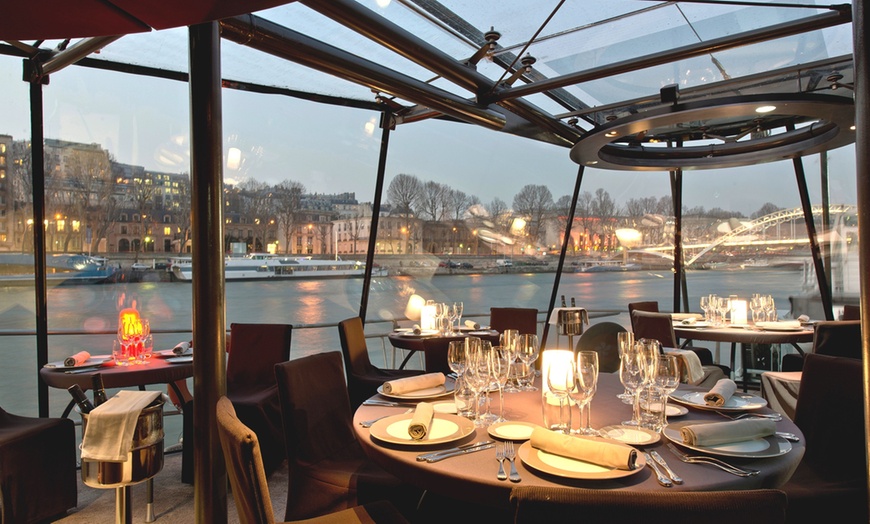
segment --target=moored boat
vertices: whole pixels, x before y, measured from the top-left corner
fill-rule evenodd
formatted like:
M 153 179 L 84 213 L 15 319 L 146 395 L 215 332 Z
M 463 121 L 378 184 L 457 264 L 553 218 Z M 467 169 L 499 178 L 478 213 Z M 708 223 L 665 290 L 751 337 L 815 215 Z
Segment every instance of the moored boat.
M 83 254 L 48 254 L 46 258 L 46 280 L 53 284 L 93 284 L 111 281 L 116 274 L 117 268 L 108 265 L 107 259 Z M 0 253 L 0 284 L 34 284 L 34 262 L 33 255 L 28 253 Z
M 261 253 L 255 253 L 240 257 L 225 257 L 225 280 L 309 279 L 362 277 L 365 273 L 365 264 L 359 261 L 349 260 L 321 260 L 308 257 L 293 257 Z M 174 279 L 182 281 L 190 281 L 192 277 L 192 259 L 188 257 L 171 258 L 171 273 Z M 373 276 L 388 276 L 385 268 L 375 267 L 372 272 Z

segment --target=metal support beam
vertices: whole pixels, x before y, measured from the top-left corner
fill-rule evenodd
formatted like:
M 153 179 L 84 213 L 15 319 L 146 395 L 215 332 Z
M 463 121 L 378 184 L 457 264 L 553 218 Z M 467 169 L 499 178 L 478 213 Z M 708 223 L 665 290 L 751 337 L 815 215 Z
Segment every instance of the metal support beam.
M 495 130 L 503 129 L 506 121 L 504 115 L 470 102 L 466 99 L 413 78 L 396 72 L 382 65 L 364 59 L 351 53 L 324 43 L 265 19 L 250 14 L 221 20 L 221 35 L 229 40 L 275 56 L 296 62 L 308 67 L 366 86 L 372 89 L 431 107 L 463 121 L 480 125 Z
M 35 298 L 37 362 L 37 371 L 48 362 L 48 333 L 45 228 L 45 173 L 44 150 L 43 105 L 43 88 L 40 82 L 30 82 L 31 150 L 32 201 L 33 205 L 33 254 L 35 277 Z M 38 380 L 38 409 L 40 417 L 49 417 L 49 400 L 48 387 L 41 377 Z
M 567 247 L 571 237 L 571 231 L 583 177 L 585 170 L 585 166 L 580 165 L 577 175 L 570 208 L 567 219 L 559 260 L 556 271 L 550 299 L 547 312 L 546 319 L 550 318 L 555 307 L 556 296 L 558 295 L 562 272 L 567 251 Z M 549 332 L 550 323 L 547 320 L 544 324 L 540 346 L 541 350 L 545 349 Z M 573 351 L 575 348 L 568 348 Z
M 46 59 L 40 63 L 37 63 L 34 71 L 38 76 L 35 81 L 62 69 L 95 52 L 115 41 L 121 38 L 122 34 L 115 36 L 110 36 L 87 38 L 80 40 L 63 51 L 53 53 Z
M 851 21 L 847 13 L 831 12 L 825 14 L 776 25 L 753 31 L 749 31 L 638 57 L 581 71 L 542 81 L 535 82 L 518 87 L 500 90 L 494 94 L 494 101 L 502 101 L 507 99 L 521 97 L 638 70 L 738 47 L 803 33 L 847 23 Z
M 673 294 L 673 311 L 677 312 L 682 311 L 690 311 L 688 304 L 688 299 L 685 288 L 685 274 L 683 256 L 682 226 L 683 228 L 682 205 L 683 181 L 681 168 L 670 172 L 670 174 L 675 221 L 674 244 L 674 263 L 673 267 L 674 271 Z M 681 302 L 684 306 L 681 310 Z
M 366 265 L 360 307 L 360 316 L 364 325 L 366 318 L 372 270 L 374 266 L 374 256 L 378 239 L 379 218 L 384 184 L 390 132 L 393 127 L 393 114 L 383 111 L 381 121 L 382 134 L 374 198 L 372 206 L 372 213 L 369 238 L 366 257 Z
M 192 25 L 189 30 L 190 75 L 191 183 L 192 244 L 193 342 L 197 357 L 194 361 L 194 426 L 195 440 L 184 445 L 194 445 L 194 509 L 197 523 L 222 524 L 227 523 L 227 486 L 225 462 L 219 440 L 215 412 L 217 401 L 226 392 L 225 295 L 223 233 L 222 112 L 220 61 L 220 39 L 217 22 Z

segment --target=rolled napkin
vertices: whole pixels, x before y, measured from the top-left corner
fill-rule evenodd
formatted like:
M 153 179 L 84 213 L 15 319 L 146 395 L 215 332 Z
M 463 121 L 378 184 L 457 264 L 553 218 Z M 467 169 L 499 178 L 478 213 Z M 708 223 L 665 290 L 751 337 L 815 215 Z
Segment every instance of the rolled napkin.
M 803 324 L 808 322 L 810 321 L 810 317 L 807 315 L 803 314 L 799 316 L 797 320 L 801 323 Z
M 684 443 L 691 446 L 708 446 L 756 439 L 775 434 L 776 428 L 776 421 L 769 419 L 751 418 L 742 420 L 701 424 L 693 424 L 684 426 L 679 430 Z
M 689 350 L 679 349 L 664 349 L 666 355 L 675 355 L 679 361 L 681 377 L 681 382 L 693 385 L 697 385 L 704 379 L 705 373 L 699 357 L 695 352 Z
M 434 413 L 434 408 L 432 404 L 425 402 L 420 402 L 417 406 L 408 428 L 408 432 L 412 439 L 417 440 L 421 440 L 425 438 L 433 421 Z
M 72 367 L 81 365 L 90 359 L 90 354 L 86 351 L 81 351 L 68 357 L 64 360 L 64 365 L 68 367 Z
M 530 440 L 532 447 L 555 455 L 608 467 L 626 470 L 632 470 L 636 468 L 637 453 L 635 449 L 625 445 L 581 437 L 567 435 L 540 427 L 535 427 L 532 432 Z
M 419 325 L 415 324 L 412 329 L 413 334 L 414 334 L 418 335 L 422 333 L 421 327 Z
M 703 397 L 707 405 L 717 407 L 723 406 L 737 390 L 737 385 L 733 380 L 725 378 L 718 380 L 716 384 Z
M 474 330 L 479 330 L 480 328 L 480 324 L 471 320 L 466 320 L 464 323 L 466 327 L 467 327 Z
M 692 317 L 688 318 L 687 318 L 680 320 L 681 324 L 688 325 L 694 324 L 697 320 L 696 318 Z
M 126 462 L 133 443 L 133 437 L 141 411 L 162 395 L 160 391 L 143 391 L 121 390 L 116 395 L 93 410 L 88 415 L 88 420 L 82 440 L 81 449 L 81 459 L 114 462 Z
M 382 387 L 384 393 L 391 394 L 400 394 L 444 385 L 446 378 L 442 372 L 436 372 L 393 380 L 385 382 Z
M 186 341 L 177 344 L 173 349 L 173 353 L 177 355 L 182 355 L 192 353 L 192 341 Z

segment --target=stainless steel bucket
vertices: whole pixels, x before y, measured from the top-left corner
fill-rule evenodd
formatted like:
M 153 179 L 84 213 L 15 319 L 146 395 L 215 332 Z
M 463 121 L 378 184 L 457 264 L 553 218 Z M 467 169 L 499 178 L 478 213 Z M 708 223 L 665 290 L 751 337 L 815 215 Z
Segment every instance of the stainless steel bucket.
M 147 480 L 161 471 L 164 463 L 164 453 L 163 400 L 159 398 L 141 411 L 133 437 L 132 448 L 125 462 L 108 462 L 83 459 L 81 465 L 81 474 L 83 482 L 90 487 L 99 488 L 119 488 Z M 88 414 L 82 414 L 83 433 L 88 423 Z
M 588 323 L 588 314 L 586 309 L 576 308 L 578 309 L 562 309 L 558 311 L 558 324 L 559 334 L 567 336 L 578 336 L 582 334 L 584 330 L 584 325 Z

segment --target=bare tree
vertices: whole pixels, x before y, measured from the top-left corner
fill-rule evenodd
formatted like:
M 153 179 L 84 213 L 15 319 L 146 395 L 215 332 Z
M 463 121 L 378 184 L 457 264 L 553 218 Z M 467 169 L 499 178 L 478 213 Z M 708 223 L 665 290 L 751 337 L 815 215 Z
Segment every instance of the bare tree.
M 450 189 L 446 185 L 432 181 L 426 181 L 422 186 L 422 191 L 419 197 L 417 204 L 418 213 L 419 217 L 425 220 L 440 221 L 444 219 L 447 207 L 447 200 Z
M 255 236 L 252 240 L 252 251 L 263 251 L 267 242 L 267 232 L 274 222 L 272 204 L 272 193 L 268 184 L 251 179 L 247 179 L 239 184 L 243 199 L 242 209 L 246 220 L 252 227 Z
M 395 207 L 398 212 L 407 216 L 414 213 L 420 196 L 422 192 L 422 183 L 416 176 L 405 174 L 398 174 L 391 182 L 387 191 L 387 196 L 390 203 Z
M 495 197 L 490 203 L 485 206 L 486 210 L 490 217 L 495 227 L 506 231 L 510 225 L 510 219 L 508 206 L 504 201 L 497 197 Z
M 177 197 L 174 203 L 174 208 L 175 219 L 178 229 L 178 254 L 183 253 L 191 234 L 191 199 L 189 174 L 183 173 L 188 177 L 183 183 L 179 183 Z
M 642 198 L 633 198 L 628 200 L 625 205 L 626 216 L 633 218 L 639 218 L 646 214 L 656 213 L 657 201 L 656 197 L 644 197 Z
M 138 231 L 139 241 L 135 251 L 135 260 L 138 261 L 141 252 L 150 228 L 149 224 L 153 222 L 152 212 L 154 209 L 154 198 L 155 192 L 153 184 L 143 176 L 135 177 L 132 181 L 132 187 L 129 192 L 129 199 L 139 218 L 139 227 Z
M 513 204 L 514 212 L 520 215 L 528 217 L 529 221 L 526 226 L 530 240 L 534 242 L 538 241 L 544 228 L 547 215 L 550 211 L 553 205 L 553 199 L 550 191 L 545 185 L 535 185 L 531 184 L 523 187 L 520 191 L 514 198 Z
M 594 216 L 597 216 L 600 221 L 600 232 L 606 232 L 612 229 L 612 220 L 618 213 L 618 207 L 616 203 L 611 197 L 607 191 L 602 188 L 598 188 L 595 192 L 592 202 L 592 211 Z
M 475 203 L 472 198 L 462 191 L 451 188 L 446 196 L 447 208 L 447 214 L 453 221 L 459 221 L 463 219 L 468 208 Z
M 277 222 L 279 229 L 283 231 L 284 239 L 284 253 L 291 253 L 291 240 L 301 206 L 301 198 L 305 191 L 304 186 L 298 182 L 289 180 L 285 180 L 275 186 L 272 193 Z

